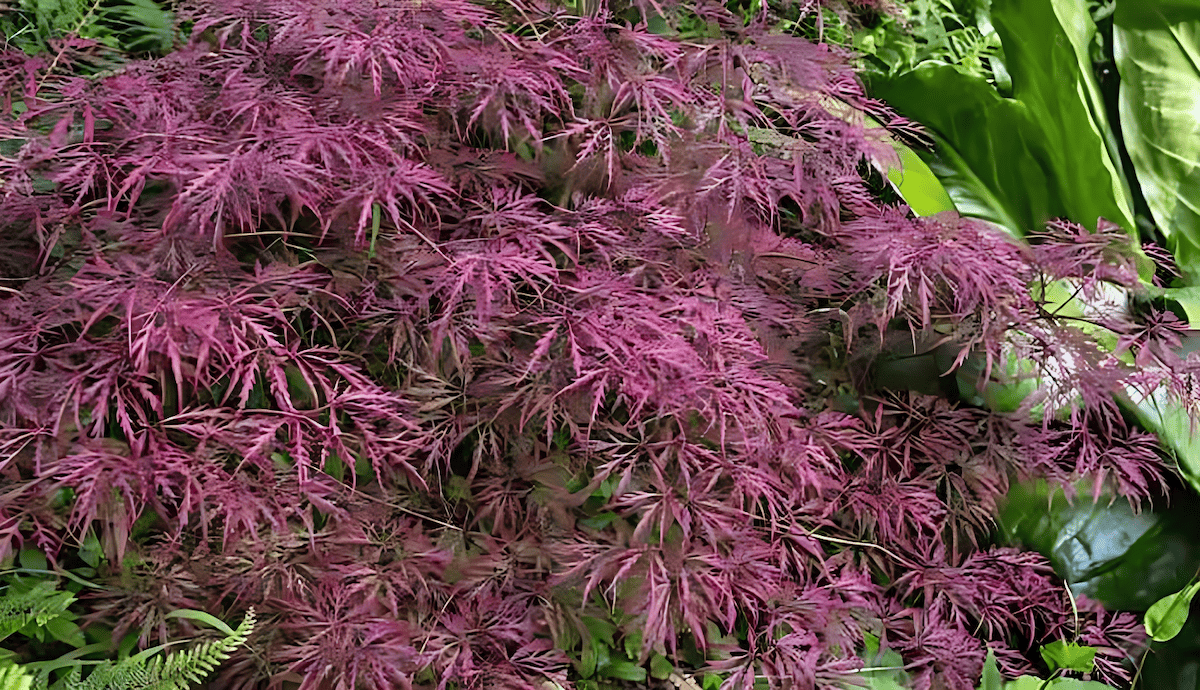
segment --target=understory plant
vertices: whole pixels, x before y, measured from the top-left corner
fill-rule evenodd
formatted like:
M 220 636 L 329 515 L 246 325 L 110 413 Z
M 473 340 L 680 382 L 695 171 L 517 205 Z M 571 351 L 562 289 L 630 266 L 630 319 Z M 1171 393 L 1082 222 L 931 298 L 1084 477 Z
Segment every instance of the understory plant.
M 192 635 L 184 609 L 238 621 L 252 607 L 259 623 L 210 682 L 220 688 L 597 688 L 650 681 L 734 689 L 850 687 L 883 672 L 917 690 L 975 688 L 991 655 L 990 677 L 1074 673 L 1049 650 L 1091 648 L 1093 677 L 1120 686 L 1145 640 L 1140 620 L 1071 594 L 1040 555 L 991 543 L 997 500 L 1021 477 L 1139 502 L 1159 496 L 1172 479 L 1156 439 L 1127 420 L 1114 395 L 1162 393 L 1194 406 L 1197 360 L 1176 354 L 1181 322 L 1146 299 L 1098 312 L 1063 310 L 1078 295 L 1098 304 L 1114 285 L 1148 296 L 1145 253 L 1116 225 L 1054 221 L 1017 242 L 997 227 L 950 213 L 917 218 L 888 182 L 897 144 L 923 145 L 923 130 L 865 95 L 844 51 L 802 34 L 818 3 L 653 2 L 198 0 L 175 8 L 190 38 L 178 51 L 97 74 L 77 71 L 97 45 L 78 36 L 49 54 L 0 54 L 0 194 L 0 561 L 40 550 L 60 572 L 92 567 L 97 584 L 71 603 L 83 630 L 140 649 Z M 25 647 L 22 663 L 72 652 L 63 642 Z M 1092 337 L 1099 326 L 1116 335 L 1112 348 Z M 848 16 L 867 2 L 825 9 Z

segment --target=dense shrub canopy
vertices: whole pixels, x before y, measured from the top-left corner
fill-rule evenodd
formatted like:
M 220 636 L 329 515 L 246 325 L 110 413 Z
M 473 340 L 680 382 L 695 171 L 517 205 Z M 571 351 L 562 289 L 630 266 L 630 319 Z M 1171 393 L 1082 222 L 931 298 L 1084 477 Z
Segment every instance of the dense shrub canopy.
M 736 12 L 716 3 L 613 2 L 584 11 L 542 2 L 203 0 L 185 8 L 191 42 L 171 54 L 96 73 L 86 40 L 63 45 L 56 56 L 3 55 L 3 198 L 0 202 L 0 557 L 36 547 L 70 567 L 80 544 L 95 534 L 106 558 L 96 576 L 108 589 L 82 599 L 90 623 L 155 644 L 188 630 L 164 615 L 185 606 L 232 618 L 253 605 L 261 625 L 216 683 L 225 688 L 541 688 L 547 678 L 567 688 L 596 672 L 598 641 L 683 673 L 720 672 L 728 689 L 838 687 L 854 677 L 867 638 L 900 652 L 916 688 L 974 688 L 989 647 L 1009 674 L 1036 670 L 1038 643 L 1067 637 L 1098 648 L 1097 674 L 1118 682 L 1142 637 L 1136 620 L 1069 597 L 1040 556 L 989 544 L 996 502 L 1016 476 L 1068 484 L 1086 477 L 1135 501 L 1161 493 L 1164 469 L 1153 437 L 1128 425 L 1112 395 L 1191 384 L 1191 365 L 1171 354 L 1178 323 L 1149 309 L 1104 316 L 1122 339 L 1115 355 L 1095 345 L 1088 318 L 1060 318 L 1046 288 L 1065 285 L 1099 300 L 1105 284 L 1140 285 L 1127 236 L 1101 222 L 1096 232 L 1060 222 L 1024 245 L 986 224 L 949 215 L 916 219 L 885 182 L 893 137 L 919 143 L 920 131 L 864 95 L 842 52 L 771 29 L 781 16 L 802 17 L 814 2 Z M 1021 404 L 1004 408 L 992 399 L 1017 374 L 1019 358 L 1039 385 Z

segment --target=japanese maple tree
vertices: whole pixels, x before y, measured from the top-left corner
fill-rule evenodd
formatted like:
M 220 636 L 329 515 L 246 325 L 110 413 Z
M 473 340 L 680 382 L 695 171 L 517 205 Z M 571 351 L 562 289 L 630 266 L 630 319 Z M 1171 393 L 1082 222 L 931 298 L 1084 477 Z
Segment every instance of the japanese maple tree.
M 80 545 L 94 536 L 106 557 L 94 577 L 107 588 L 81 598 L 90 625 L 151 646 L 191 630 L 168 613 L 184 606 L 231 617 L 254 606 L 260 626 L 212 687 L 329 689 L 595 687 L 598 648 L 626 650 L 625 675 L 719 673 L 725 689 L 842 687 L 855 681 L 867 635 L 902 655 L 915 688 L 974 689 L 989 648 L 1009 675 L 1041 669 L 1038 644 L 1069 637 L 1097 647 L 1096 675 L 1115 684 L 1129 678 L 1124 660 L 1142 644 L 1137 620 L 1070 596 L 1040 556 L 990 544 L 995 505 L 1015 478 L 1039 477 L 1067 487 L 1084 477 L 1135 502 L 1162 494 L 1167 470 L 1154 437 L 1127 423 L 1114 396 L 1165 387 L 1185 400 L 1195 393 L 1196 360 L 1174 355 L 1180 323 L 1150 308 L 1064 319 L 1044 297 L 1054 280 L 1098 296 L 1109 283 L 1139 289 L 1134 250 L 1119 229 L 1056 223 L 1027 244 L 957 215 L 916 218 L 885 183 L 891 136 L 920 146 L 921 130 L 865 96 L 843 52 L 772 28 L 818 9 L 813 0 L 743 9 L 708 0 L 564 5 L 548 0 L 195 0 L 178 10 L 191 38 L 171 54 L 100 71 L 96 44 L 73 38 L 51 55 L 1 55 L 0 350 L 0 560 L 31 547 L 75 568 Z M 934 391 L 881 384 L 879 362 L 936 352 L 947 356 Z M 1019 407 L 1002 410 L 981 394 L 1013 381 L 1021 360 L 1039 386 Z M 1114 354 L 1091 336 L 1101 326 L 1120 337 Z

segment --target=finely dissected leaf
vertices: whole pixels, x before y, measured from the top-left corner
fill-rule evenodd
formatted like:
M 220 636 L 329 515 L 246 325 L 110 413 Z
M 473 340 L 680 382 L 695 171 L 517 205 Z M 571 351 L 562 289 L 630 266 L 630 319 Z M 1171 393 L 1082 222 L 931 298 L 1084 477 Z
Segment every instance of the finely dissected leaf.
M 864 665 L 858 650 L 874 634 L 887 651 L 869 681 L 919 687 L 972 687 L 993 649 L 995 669 L 1015 677 L 1037 662 L 1037 643 L 1073 634 L 1096 650 L 1096 677 L 1122 680 L 1139 624 L 1080 599 L 1075 614 L 1043 557 L 985 545 L 1011 477 L 1033 475 L 1063 486 L 1085 476 L 1136 501 L 1159 490 L 1164 469 L 1152 436 L 1133 429 L 1112 402 L 1113 391 L 1162 385 L 1187 401 L 1188 366 L 1168 357 L 1179 325 L 1152 308 L 1110 319 L 1070 307 L 1074 288 L 1092 298 L 1138 282 L 1132 243 L 1114 226 L 1057 222 L 1024 245 L 993 225 L 952 214 L 930 178 L 928 205 L 912 192 L 910 159 L 897 201 L 883 177 L 897 142 L 925 142 L 920 128 L 866 95 L 845 58 L 805 26 L 836 21 L 816 3 L 535 3 L 373 0 L 208 0 L 175 5 L 177 27 L 192 32 L 176 52 L 97 73 L 92 45 L 72 40 L 57 60 L 0 52 L 0 475 L 0 562 L 21 550 L 91 567 L 99 588 L 72 604 L 88 624 L 144 649 L 124 661 L 99 665 L 86 683 L 198 680 L 237 690 L 276 682 L 314 688 L 535 688 L 662 677 L 686 685 L 705 662 L 704 687 L 840 687 Z M 220 607 L 257 610 L 269 626 L 243 649 L 206 645 L 146 662 Z M 979 406 L 972 392 L 1015 376 L 1010 357 L 1029 362 L 1030 402 L 1001 415 Z M 1054 195 L 1002 212 L 1035 220 L 1067 210 Z M 1039 165 L 1038 121 L 1027 113 L 1013 127 Z M 921 380 L 892 375 L 911 359 Z
M 1200 130 L 1196 116 L 1200 86 L 1200 11 L 1190 5 L 1159 0 L 1119 4 L 1114 16 L 1113 51 L 1121 75 L 1120 108 L 1121 130 L 1142 191 L 1153 217 L 1191 285 L 1200 278 L 1200 195 L 1195 191 L 1200 180 Z

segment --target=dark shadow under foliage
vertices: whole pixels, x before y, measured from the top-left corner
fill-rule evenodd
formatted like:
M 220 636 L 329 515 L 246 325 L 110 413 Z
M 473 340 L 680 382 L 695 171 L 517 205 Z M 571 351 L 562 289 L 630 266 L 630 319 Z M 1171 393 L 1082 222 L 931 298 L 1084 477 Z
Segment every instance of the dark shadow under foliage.
M 1084 476 L 1135 501 L 1159 494 L 1164 467 L 1154 438 L 1126 424 L 1112 394 L 1165 386 L 1189 395 L 1195 366 L 1170 354 L 1178 324 L 1161 315 L 1058 317 L 1036 288 L 1059 280 L 1095 296 L 1109 283 L 1138 288 L 1121 234 L 1058 224 L 1028 247 L 981 223 L 950 216 L 920 218 L 871 194 L 894 137 L 915 129 L 864 96 L 842 53 L 802 38 L 768 33 L 777 11 L 797 16 L 815 2 L 738 15 L 716 3 L 613 3 L 589 16 L 540 2 L 211 0 L 179 8 L 192 42 L 167 56 L 90 77 L 72 76 L 87 42 L 70 43 L 59 56 L 0 55 L 4 100 L 0 253 L 0 558 L 35 547 L 70 569 L 87 534 L 98 536 L 105 560 L 94 577 L 108 588 L 79 601 L 91 629 L 153 645 L 189 632 L 169 611 L 196 607 L 232 621 L 253 606 L 261 623 L 211 687 L 325 689 L 594 687 L 605 676 L 724 673 L 724 689 L 840 687 L 854 678 L 867 633 L 902 655 L 914 688 L 974 689 L 988 647 L 1010 675 L 1042 669 L 1037 644 L 1065 637 L 1098 647 L 1097 674 L 1117 684 L 1143 640 L 1137 620 L 1079 601 L 1077 613 L 1042 557 L 988 545 L 996 503 L 1014 477 L 1043 477 L 1065 485 Z M 995 412 L 962 392 L 933 397 L 879 381 L 877 361 L 938 351 L 980 391 L 1005 385 L 1024 360 L 1041 383 L 1015 412 Z M 1091 338 L 1097 321 L 1122 339 L 1114 356 Z M 596 660 L 597 650 L 627 650 L 626 666 Z

